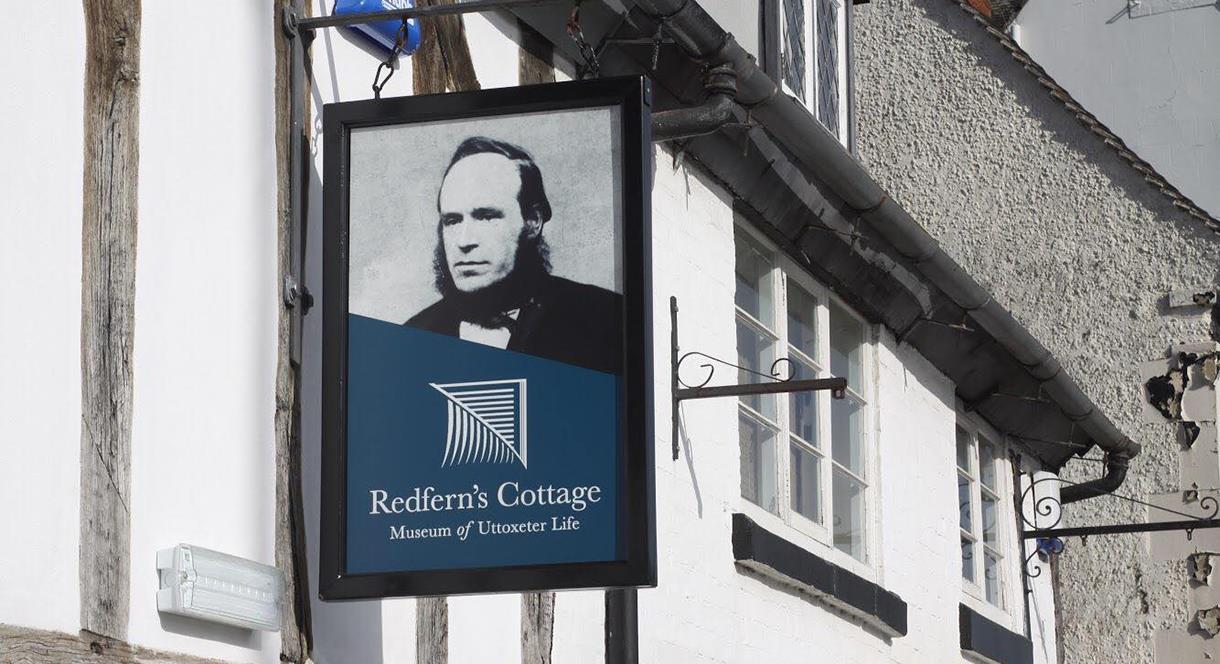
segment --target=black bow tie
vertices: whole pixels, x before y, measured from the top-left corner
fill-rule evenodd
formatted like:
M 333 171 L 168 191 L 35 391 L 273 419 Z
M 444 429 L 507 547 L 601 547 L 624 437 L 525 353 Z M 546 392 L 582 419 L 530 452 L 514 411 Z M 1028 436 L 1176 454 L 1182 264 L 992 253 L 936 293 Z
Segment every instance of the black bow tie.
M 506 329 L 511 333 L 515 333 L 517 326 L 517 321 L 511 316 L 506 313 L 500 313 L 485 319 L 468 321 L 478 326 L 491 329 L 500 328 Z

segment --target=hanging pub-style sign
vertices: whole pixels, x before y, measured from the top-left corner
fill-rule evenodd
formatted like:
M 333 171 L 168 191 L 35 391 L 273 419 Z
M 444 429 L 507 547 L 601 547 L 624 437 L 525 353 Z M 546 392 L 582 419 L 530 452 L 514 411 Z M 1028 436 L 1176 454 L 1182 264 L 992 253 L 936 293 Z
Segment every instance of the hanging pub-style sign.
M 332 104 L 324 106 L 324 263 L 322 532 L 320 594 L 331 599 L 654 585 L 656 580 L 653 484 L 650 301 L 650 115 L 647 81 L 634 77 Z

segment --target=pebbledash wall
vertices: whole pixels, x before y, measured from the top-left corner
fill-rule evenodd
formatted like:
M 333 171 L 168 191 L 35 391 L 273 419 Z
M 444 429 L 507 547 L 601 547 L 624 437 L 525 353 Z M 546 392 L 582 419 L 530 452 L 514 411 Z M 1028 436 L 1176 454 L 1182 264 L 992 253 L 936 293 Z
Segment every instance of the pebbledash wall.
M 1143 384 L 1148 377 L 1166 373 L 1182 343 L 1213 353 L 1219 340 L 1212 307 L 1171 306 L 1171 293 L 1213 291 L 1220 280 L 1220 237 L 1201 220 L 1187 216 L 1084 126 L 954 0 L 891 0 L 856 7 L 858 147 L 862 161 L 886 188 L 940 241 L 948 252 L 1044 343 L 1115 423 L 1144 447 L 1118 492 L 1195 514 L 1198 505 L 1183 491 L 1196 485 L 1204 497 L 1220 485 L 1216 446 L 1214 378 L 1193 381 L 1197 412 L 1183 415 L 1202 426 L 1194 446 L 1183 446 L 1178 427 L 1148 407 Z M 1187 554 L 1220 551 L 1220 540 L 1200 532 L 1189 543 L 1181 533 L 1090 538 L 1086 547 L 1073 537 L 1060 559 L 1056 581 L 1063 663 L 1191 663 L 1217 656 L 1216 644 L 1195 622 L 1195 611 L 1217 606 L 1216 580 L 1190 581 Z M 1109 497 L 1068 506 L 1066 526 L 1167 519 Z M 1065 471 L 1075 479 L 1098 474 L 1098 464 L 1074 462 Z

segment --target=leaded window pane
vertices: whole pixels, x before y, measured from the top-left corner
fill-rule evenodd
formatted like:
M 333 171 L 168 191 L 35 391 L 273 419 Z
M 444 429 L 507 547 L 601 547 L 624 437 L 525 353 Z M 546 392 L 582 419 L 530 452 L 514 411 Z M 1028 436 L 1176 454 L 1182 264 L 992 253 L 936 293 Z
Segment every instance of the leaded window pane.
M 819 121 L 835 136 L 840 135 L 839 122 L 840 99 L 839 90 L 839 63 L 838 4 L 837 0 L 815 0 L 817 9 L 816 25 L 817 29 L 816 43 L 817 55 L 817 113 Z
M 806 100 L 805 88 L 806 68 L 805 29 L 805 9 L 804 0 L 783 0 L 782 7 L 785 30 L 783 47 L 781 51 L 781 64 L 783 79 L 788 88 L 802 101 Z

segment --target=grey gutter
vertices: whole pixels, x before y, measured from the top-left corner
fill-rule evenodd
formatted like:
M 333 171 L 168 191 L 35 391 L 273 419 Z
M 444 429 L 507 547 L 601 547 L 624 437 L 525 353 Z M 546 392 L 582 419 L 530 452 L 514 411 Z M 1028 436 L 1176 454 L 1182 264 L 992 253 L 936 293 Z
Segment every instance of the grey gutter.
M 1078 487 L 1082 496 L 1113 490 L 1123 479 L 1117 468 L 1140 452 L 1140 446 L 1125 435 L 1092 403 L 1049 352 L 948 255 L 928 233 L 876 183 L 859 162 L 796 100 L 786 95 L 741 46 L 694 0 L 637 0 L 637 6 L 662 24 L 666 32 L 689 56 L 710 66 L 730 64 L 738 76 L 736 102 L 793 154 L 807 172 L 834 192 L 847 206 L 918 269 L 923 276 L 962 309 L 1033 377 L 1047 396 L 1111 458 L 1106 477 Z M 909 330 L 898 330 L 899 339 Z

